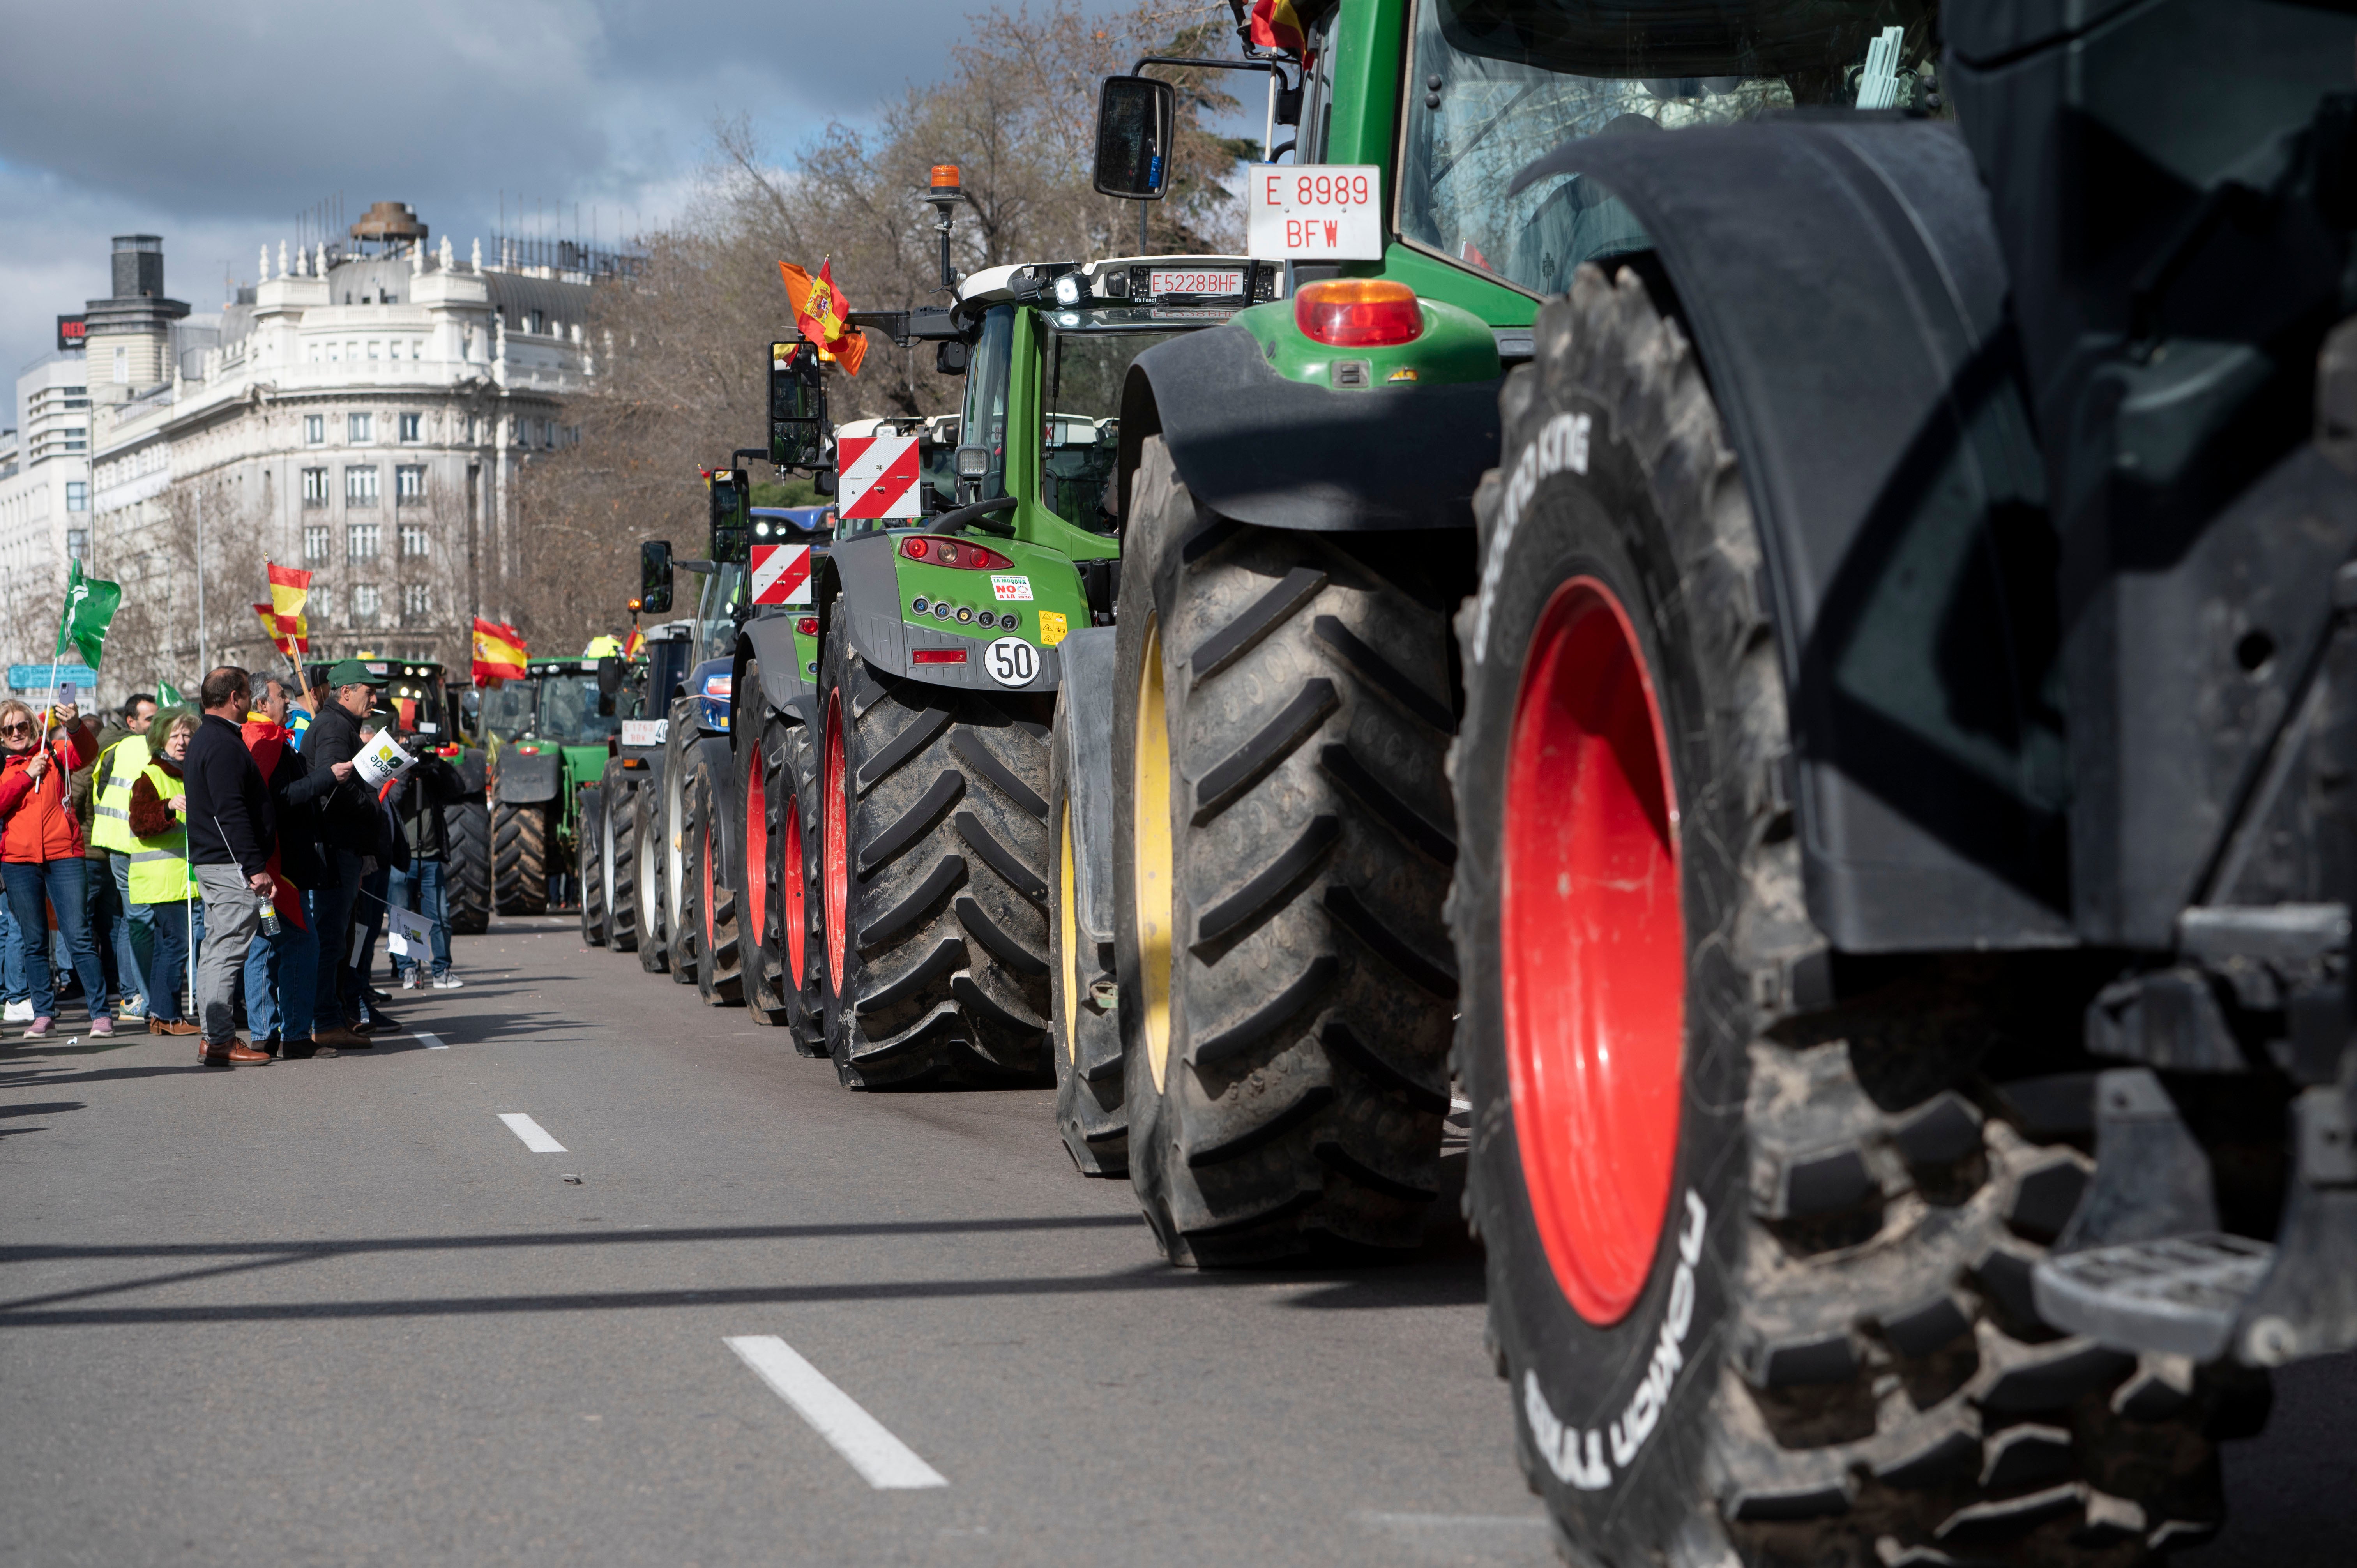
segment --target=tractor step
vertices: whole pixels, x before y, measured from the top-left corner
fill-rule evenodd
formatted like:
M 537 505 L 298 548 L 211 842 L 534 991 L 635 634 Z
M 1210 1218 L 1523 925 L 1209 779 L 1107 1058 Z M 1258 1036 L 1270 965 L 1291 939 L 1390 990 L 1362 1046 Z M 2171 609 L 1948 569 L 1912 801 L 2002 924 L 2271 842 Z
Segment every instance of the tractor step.
M 2239 1312 L 2266 1277 L 2276 1258 L 2272 1244 L 2241 1237 L 2212 1232 L 2113 1244 L 2040 1260 L 2032 1273 L 2036 1305 L 2040 1316 L 2051 1326 L 2122 1349 L 2181 1354 L 2204 1362 L 2224 1353 Z

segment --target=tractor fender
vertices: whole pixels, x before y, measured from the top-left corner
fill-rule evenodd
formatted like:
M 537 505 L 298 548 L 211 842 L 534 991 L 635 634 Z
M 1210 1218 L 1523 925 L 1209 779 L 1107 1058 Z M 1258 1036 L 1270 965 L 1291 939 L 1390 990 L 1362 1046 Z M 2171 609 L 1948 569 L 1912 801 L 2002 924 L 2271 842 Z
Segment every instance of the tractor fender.
M 1262 527 L 1327 532 L 1473 526 L 1472 497 L 1484 471 L 1494 466 L 1501 443 L 1496 381 L 1338 391 L 1289 379 L 1269 366 L 1258 339 L 1243 328 L 1230 324 L 1173 338 L 1139 355 L 1125 381 L 1117 460 L 1122 516 L 1145 438 L 1163 435 L 1179 478 L 1199 499 L 1228 518 Z
M 558 798 L 562 768 L 562 754 L 554 750 L 527 755 L 507 746 L 500 756 L 492 798 L 499 802 L 516 805 L 552 801 Z
M 986 639 L 907 623 L 902 618 L 893 535 L 876 533 L 834 542 L 829 563 L 840 589 L 830 613 L 845 618 L 849 643 L 875 670 L 935 686 L 970 688 L 996 693 L 1017 692 L 1053 693 L 1060 680 L 1060 661 L 1056 647 L 1031 646 L 1037 667 L 1028 682 L 996 681 L 985 667 Z M 931 649 L 965 650 L 968 658 L 962 663 L 918 665 L 912 656 L 917 650 Z
M 1115 805 L 1112 767 L 1115 680 L 1115 629 L 1103 627 L 1072 632 L 1060 646 L 1063 660 L 1063 721 L 1069 727 L 1071 768 L 1066 796 L 1079 874 L 1075 880 L 1075 915 L 1078 925 L 1101 944 L 1114 941 L 1113 865 Z
M 1756 611 L 1772 622 L 1784 667 L 1797 767 L 1763 786 L 1790 791 L 1799 815 L 1809 914 L 1835 947 L 1857 952 L 2069 945 L 2066 791 L 2055 678 L 2059 652 L 2053 541 L 1992 211 L 1965 145 L 1951 125 L 1859 117 L 1681 130 L 1670 135 L 1592 138 L 1562 146 L 1523 169 L 1516 188 L 1564 173 L 1596 181 L 1628 205 L 1656 249 L 1631 260 L 1690 334 L 1738 458 L 1764 551 Z M 1498 527 L 1512 528 L 1516 490 L 1543 476 L 1507 473 Z
M 733 868 L 742 825 L 737 807 L 737 783 L 730 739 L 725 736 L 702 736 L 692 743 L 716 785 L 714 842 L 720 849 L 713 869 L 716 886 Z
M 488 774 L 488 755 L 482 747 L 467 746 L 454 757 L 448 759 L 459 775 L 466 789 L 469 793 L 479 794 L 485 789 Z
M 745 691 L 745 674 L 749 660 L 759 660 L 761 689 L 759 699 L 772 710 L 790 714 L 816 732 L 815 684 L 800 667 L 793 629 L 793 616 L 767 616 L 748 622 L 742 632 L 733 665 L 732 691 Z M 759 725 L 749 721 L 743 728 L 758 739 Z M 748 693 L 748 714 L 757 713 Z

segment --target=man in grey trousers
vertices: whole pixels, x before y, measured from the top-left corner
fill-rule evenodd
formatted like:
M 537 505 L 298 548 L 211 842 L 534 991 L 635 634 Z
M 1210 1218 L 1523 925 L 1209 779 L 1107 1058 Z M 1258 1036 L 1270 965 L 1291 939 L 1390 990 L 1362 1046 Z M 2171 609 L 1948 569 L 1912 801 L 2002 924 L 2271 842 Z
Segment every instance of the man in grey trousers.
M 243 669 L 225 665 L 209 672 L 199 689 L 202 718 L 181 766 L 187 795 L 188 852 L 203 901 L 204 933 L 195 989 L 202 1035 L 199 1058 L 207 1067 L 266 1062 L 270 1056 L 242 1044 L 235 1034 L 234 985 L 275 884 L 267 867 L 276 832 L 268 788 L 245 745 L 241 725 L 251 702 L 251 678 Z

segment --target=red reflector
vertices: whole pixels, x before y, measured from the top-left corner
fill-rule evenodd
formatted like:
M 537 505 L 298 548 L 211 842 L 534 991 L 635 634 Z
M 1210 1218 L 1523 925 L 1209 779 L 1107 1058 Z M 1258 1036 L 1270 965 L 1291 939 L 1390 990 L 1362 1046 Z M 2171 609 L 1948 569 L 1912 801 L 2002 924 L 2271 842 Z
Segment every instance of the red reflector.
M 804 636 L 817 636 L 819 624 L 815 617 L 802 617 L 797 619 L 796 629 L 799 634 Z
M 1383 347 L 1414 341 L 1423 330 L 1423 317 L 1413 289 L 1405 284 L 1383 279 L 1331 279 L 1303 285 L 1296 295 L 1295 314 L 1298 330 L 1315 341 L 1336 347 Z
M 911 659 L 914 665 L 963 665 L 967 660 L 967 650 L 961 649 L 920 649 L 912 651 Z

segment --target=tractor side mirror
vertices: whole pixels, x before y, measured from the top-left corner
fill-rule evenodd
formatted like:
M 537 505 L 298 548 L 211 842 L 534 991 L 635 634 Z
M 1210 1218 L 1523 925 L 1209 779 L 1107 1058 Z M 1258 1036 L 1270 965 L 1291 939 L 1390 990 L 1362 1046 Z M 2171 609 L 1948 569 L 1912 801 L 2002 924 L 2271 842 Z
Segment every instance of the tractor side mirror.
M 709 483 L 710 516 L 710 559 L 717 564 L 741 564 L 748 559 L 749 478 L 744 469 L 725 469 L 713 472 Z
M 969 362 L 969 351 L 966 344 L 962 341 L 952 340 L 938 344 L 936 349 L 936 371 L 942 374 L 951 376 L 962 376 L 966 373 Z
M 799 341 L 772 343 L 770 377 L 770 460 L 780 468 L 813 468 L 823 463 L 826 409 L 823 371 L 813 344 Z
M 617 656 L 608 655 L 598 659 L 596 678 L 604 711 L 609 714 L 611 702 L 620 691 L 624 682 L 623 661 Z
M 1175 133 L 1175 91 L 1170 83 L 1141 76 L 1111 76 L 1103 80 L 1100 96 L 1092 178 L 1093 188 L 1099 193 L 1129 199 L 1159 200 L 1166 196 L 1170 174 L 1168 156 Z
M 660 616 L 671 612 L 673 600 L 673 573 L 671 542 L 666 540 L 647 540 L 641 543 L 641 605 L 646 613 Z

